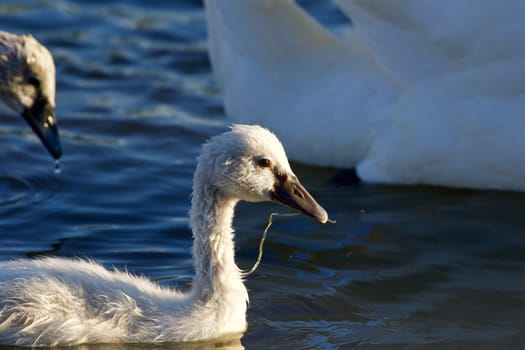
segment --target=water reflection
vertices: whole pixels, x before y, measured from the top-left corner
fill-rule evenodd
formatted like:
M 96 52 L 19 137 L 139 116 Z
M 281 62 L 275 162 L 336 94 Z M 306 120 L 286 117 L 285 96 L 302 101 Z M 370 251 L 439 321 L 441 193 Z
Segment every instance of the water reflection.
M 68 347 L 53 347 L 52 349 L 86 350 L 245 350 L 244 346 L 241 343 L 240 335 L 232 335 L 216 340 L 205 342 L 170 343 L 158 343 L 147 344 L 143 343 L 139 344 L 86 344 Z M 0 350 L 17 349 L 15 348 L 25 349 L 27 348 L 15 347 L 10 347 L 0 346 Z

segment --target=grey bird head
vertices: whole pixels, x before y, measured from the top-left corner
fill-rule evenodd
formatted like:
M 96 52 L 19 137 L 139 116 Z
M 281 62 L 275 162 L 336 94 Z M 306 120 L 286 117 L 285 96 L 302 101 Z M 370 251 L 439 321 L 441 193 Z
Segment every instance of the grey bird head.
M 49 51 L 30 35 L 14 35 L 0 30 L 0 98 L 5 104 L 24 118 L 49 152 L 55 159 L 59 159 L 62 153 L 55 114 L 55 67 L 53 59 Z

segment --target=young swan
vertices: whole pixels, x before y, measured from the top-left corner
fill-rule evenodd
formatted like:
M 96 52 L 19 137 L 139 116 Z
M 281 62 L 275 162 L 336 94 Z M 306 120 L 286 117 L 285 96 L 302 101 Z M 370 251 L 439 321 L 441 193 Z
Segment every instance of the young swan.
M 30 35 L 17 36 L 0 30 L 0 98 L 5 104 L 23 117 L 40 139 L 48 151 L 55 159 L 59 159 L 62 153 L 59 138 L 55 114 L 55 67 L 53 59 L 49 51 Z
M 215 338 L 227 333 L 240 333 L 246 330 L 246 313 L 248 294 L 243 282 L 243 275 L 235 263 L 232 223 L 236 203 L 240 200 L 253 201 L 277 201 L 324 223 L 328 220 L 327 213 L 311 196 L 293 173 L 281 144 L 271 132 L 259 126 L 234 125 L 230 131 L 213 138 L 203 146 L 194 176 L 190 221 L 194 238 L 193 255 L 195 274 L 191 291 L 187 293 L 158 286 L 145 278 L 118 271 L 109 271 L 94 262 L 59 258 L 48 258 L 36 260 L 21 260 L 0 263 L 0 344 L 35 346 L 70 345 L 84 343 L 191 341 Z

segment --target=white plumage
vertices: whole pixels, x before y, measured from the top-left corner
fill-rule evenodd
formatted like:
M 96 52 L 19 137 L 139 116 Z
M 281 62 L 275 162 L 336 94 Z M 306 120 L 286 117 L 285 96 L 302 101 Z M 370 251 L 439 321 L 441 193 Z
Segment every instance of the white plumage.
M 190 216 L 194 241 L 193 250 L 195 274 L 191 290 L 187 293 L 158 286 L 145 278 L 118 271 L 109 271 L 94 262 L 59 258 L 0 262 L 0 344 L 35 346 L 71 345 L 80 343 L 185 341 L 209 339 L 230 333 L 242 333 L 246 328 L 246 309 L 249 296 L 243 282 L 243 274 L 235 264 L 232 222 L 235 204 L 240 200 L 255 201 L 278 201 L 323 222 L 327 222 L 327 214 L 301 185 L 291 170 L 283 148 L 275 136 L 267 130 L 259 126 L 235 125 L 231 131 L 215 137 L 204 145 L 195 172 Z
M 262 124 L 273 129 L 286 146 L 291 158 L 311 164 L 356 169 L 360 179 L 369 182 L 412 184 L 429 184 L 473 188 L 525 190 L 525 74 L 525 2 L 519 0 L 453 1 L 423 0 L 419 1 L 341 0 L 334 1 L 353 22 L 347 36 L 337 37 L 327 31 L 291 0 L 205 0 L 209 39 L 209 51 L 216 79 L 223 92 L 226 111 L 234 121 Z

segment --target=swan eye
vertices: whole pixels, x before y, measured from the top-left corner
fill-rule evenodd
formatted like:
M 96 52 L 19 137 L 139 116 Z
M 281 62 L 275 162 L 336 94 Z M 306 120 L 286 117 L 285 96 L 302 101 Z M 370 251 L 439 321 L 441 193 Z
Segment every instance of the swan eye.
M 270 167 L 271 165 L 271 161 L 269 159 L 265 158 L 261 158 L 257 160 L 257 165 L 264 168 L 265 167 Z
M 40 83 L 39 79 L 33 76 L 32 76 L 28 78 L 28 83 L 33 86 L 37 89 L 40 87 Z

